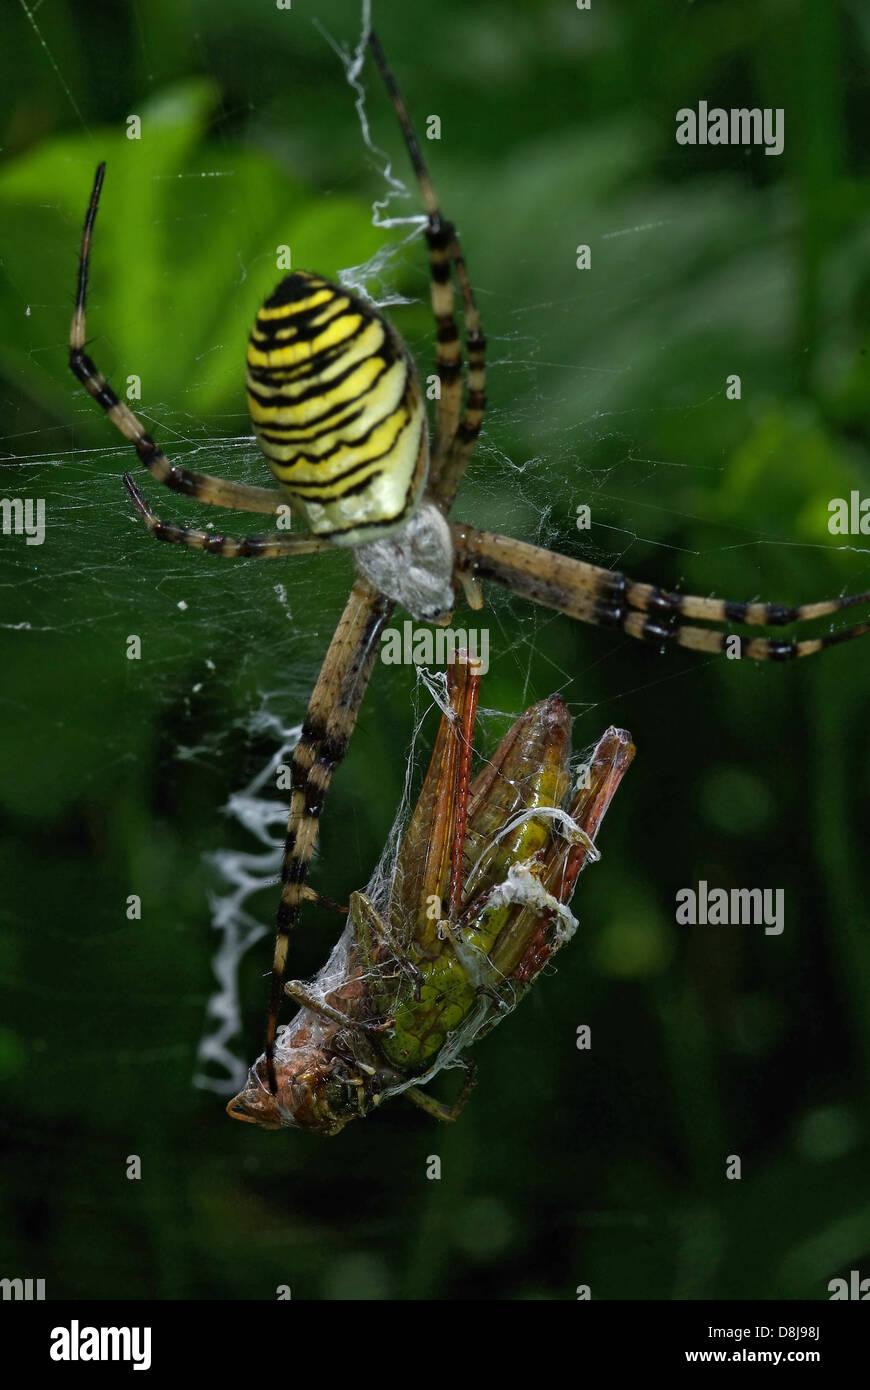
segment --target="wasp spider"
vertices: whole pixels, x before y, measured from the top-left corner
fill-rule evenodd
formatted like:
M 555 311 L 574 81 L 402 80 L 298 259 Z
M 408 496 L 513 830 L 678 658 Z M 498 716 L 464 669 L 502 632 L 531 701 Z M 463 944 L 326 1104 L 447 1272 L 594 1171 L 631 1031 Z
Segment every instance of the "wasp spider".
M 870 592 L 793 607 L 759 602 L 737 603 L 668 592 L 608 570 L 447 519 L 481 427 L 485 403 L 485 339 L 456 231 L 443 216 L 399 91 L 374 33 L 368 43 L 398 117 L 425 211 L 439 386 L 432 443 L 417 370 L 400 336 L 377 311 L 346 290 L 308 272 L 287 275 L 258 313 L 247 349 L 247 401 L 258 443 L 280 486 L 275 490 L 243 485 L 173 465 L 86 354 L 86 297 L 91 243 L 105 169 L 99 165 L 84 223 L 70 342 L 70 367 L 158 482 L 194 500 L 243 511 L 275 514 L 288 506 L 308 529 L 297 534 L 268 533 L 236 539 L 159 520 L 127 473 L 123 480 L 135 508 L 155 538 L 227 557 L 280 557 L 353 546 L 357 577 L 319 673 L 293 759 L 291 808 L 285 848 L 266 1040 L 269 1084 L 275 1090 L 273 1052 L 290 932 L 305 898 L 315 896 L 305 885 L 325 796 L 350 739 L 384 628 L 397 602 L 419 620 L 445 622 L 454 607 L 456 580 L 473 608 L 482 606 L 479 580 L 489 580 L 586 623 L 622 630 L 634 639 L 721 652 L 729 635 L 708 625 L 729 622 L 769 628 L 821 618 L 870 599 Z M 743 642 L 743 655 L 759 660 L 798 659 L 868 631 L 864 623 L 800 641 L 759 637 Z M 454 307 L 454 283 L 460 294 L 468 365 L 466 391 Z

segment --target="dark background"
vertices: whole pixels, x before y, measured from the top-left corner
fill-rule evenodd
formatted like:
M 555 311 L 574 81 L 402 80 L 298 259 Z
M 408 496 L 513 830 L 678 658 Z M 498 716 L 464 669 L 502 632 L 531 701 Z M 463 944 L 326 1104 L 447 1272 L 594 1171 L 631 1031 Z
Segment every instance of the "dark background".
M 42 548 L 3 536 L 0 554 L 0 812 L 3 818 L 2 1275 L 46 1277 L 49 1297 L 270 1298 L 285 1283 L 297 1298 L 571 1298 L 586 1283 L 595 1298 L 825 1298 L 831 1277 L 870 1267 L 870 975 L 865 848 L 870 787 L 868 646 L 854 643 L 786 668 L 655 651 L 492 594 L 487 615 L 494 649 L 482 705 L 505 716 L 558 688 L 573 710 L 578 748 L 614 722 L 632 730 L 639 752 L 602 832 L 603 861 L 583 878 L 575 903 L 583 929 L 518 1012 L 476 1050 L 481 1083 L 458 1125 L 442 1128 L 401 1101 L 328 1141 L 231 1125 L 218 1098 L 190 1084 L 212 978 L 211 851 L 251 844 L 221 810 L 275 750 L 248 730 L 263 698 L 297 724 L 350 581 L 347 555 L 233 564 L 154 544 L 133 517 L 119 478 L 136 460 L 65 368 L 79 232 L 96 159 L 110 163 L 94 248 L 89 334 L 93 354 L 121 392 L 130 373 L 142 376 L 141 413 L 174 460 L 266 483 L 243 405 L 242 349 L 257 304 L 276 280 L 275 247 L 325 274 L 366 260 L 384 241 L 369 212 L 384 183 L 364 146 L 341 64 L 313 19 L 346 44 L 359 35 L 356 5 L 295 0 L 289 12 L 244 0 L 36 6 L 7 2 L 0 17 L 2 495 L 46 498 L 48 531 Z M 798 602 L 870 587 L 865 538 L 828 535 L 828 500 L 868 489 L 870 21 L 865 6 L 814 0 L 679 4 L 460 3 L 374 7 L 381 39 L 419 125 L 440 114 L 442 140 L 423 143 L 446 211 L 457 220 L 490 340 L 490 414 L 456 514 L 686 592 Z M 379 666 L 326 811 L 314 884 L 339 901 L 367 880 L 394 816 L 419 699 L 410 669 Z M 676 145 L 675 112 L 699 102 L 785 108 L 785 152 Z M 698 883 L 785 889 L 786 928 L 675 926 L 675 892 Z M 384 270 L 383 285 L 418 301 L 390 312 L 426 372 L 432 356 L 424 248 L 414 240 Z M 259 1052 L 270 942 L 264 938 L 243 962 L 244 1057 Z M 407 161 L 387 103 L 368 64 L 364 74 L 374 138 L 406 179 Z M 314 972 L 337 932 L 335 919 L 311 910 L 295 945 L 295 974 Z M 194 525 L 215 519 L 153 484 L 138 470 L 159 513 Z M 486 714 L 480 738 L 491 747 L 506 719 Z M 127 894 L 143 896 L 143 921 L 125 919 Z M 577 534 L 575 510 L 592 505 L 593 531 Z M 579 1024 L 592 1024 L 592 1053 L 574 1047 Z M 742 375 L 742 401 L 724 399 L 730 372 Z M 592 245 L 592 270 L 575 270 L 578 243 Z M 252 903 L 268 929 L 275 890 Z M 124 658 L 128 634 L 142 637 L 142 661 Z M 142 1156 L 142 1181 L 126 1180 L 127 1155 Z M 741 1155 L 743 1179 L 725 1181 L 729 1154 Z M 143 139 L 124 138 L 129 114 L 142 116 Z M 441 1182 L 426 1180 L 428 1155 L 442 1157 Z M 259 524 L 233 514 L 231 534 Z

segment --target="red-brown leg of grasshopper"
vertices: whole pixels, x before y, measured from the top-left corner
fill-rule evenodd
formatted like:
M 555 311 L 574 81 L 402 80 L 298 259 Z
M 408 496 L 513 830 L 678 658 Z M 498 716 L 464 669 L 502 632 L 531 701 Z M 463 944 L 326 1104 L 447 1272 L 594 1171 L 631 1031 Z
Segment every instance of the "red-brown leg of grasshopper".
M 407 939 L 414 942 L 421 956 L 437 954 L 441 948 L 438 939 L 440 921 L 451 920 L 450 895 L 461 885 L 462 856 L 467 820 L 471 743 L 478 686 L 481 678 L 479 662 L 468 661 L 466 652 L 459 652 L 448 670 L 448 695 L 450 714 L 442 716 L 426 778 L 404 838 L 397 863 L 390 912 L 391 919 L 407 923 Z M 438 905 L 434 914 L 430 909 L 433 903 Z

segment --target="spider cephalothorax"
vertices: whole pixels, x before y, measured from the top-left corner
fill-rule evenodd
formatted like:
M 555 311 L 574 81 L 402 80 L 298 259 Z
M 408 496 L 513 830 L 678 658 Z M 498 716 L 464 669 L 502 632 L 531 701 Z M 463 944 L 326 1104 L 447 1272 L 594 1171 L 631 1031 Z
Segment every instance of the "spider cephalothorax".
M 512 539 L 447 520 L 479 432 L 485 404 L 485 339 L 455 228 L 443 217 L 400 95 L 374 34 L 368 41 L 396 111 L 415 173 L 426 219 L 439 386 L 431 445 L 417 374 L 406 347 L 378 311 L 320 276 L 297 274 L 284 279 L 257 315 L 248 353 L 248 391 L 257 438 L 280 485 L 276 490 L 244 485 L 173 466 L 85 353 L 87 284 L 91 242 L 105 168 L 97 170 L 83 229 L 76 301 L 70 336 L 70 368 L 134 448 L 155 480 L 199 502 L 283 518 L 288 506 L 309 528 L 300 533 L 275 532 L 238 539 L 159 520 L 127 473 L 124 482 L 140 516 L 156 538 L 226 557 L 281 557 L 354 546 L 358 575 L 323 663 L 293 759 L 293 784 L 271 986 L 266 1056 L 269 1086 L 276 1087 L 272 1057 L 290 931 L 300 909 L 326 791 L 351 737 L 382 632 L 397 601 L 417 617 L 444 622 L 460 586 L 474 608 L 483 603 L 479 580 L 489 580 L 584 622 L 610 627 L 660 647 L 672 644 L 708 652 L 728 650 L 758 660 L 798 659 L 868 631 L 868 622 L 806 639 L 738 638 L 710 626 L 727 622 L 765 628 L 823 618 L 870 599 L 868 592 L 795 607 L 757 602 L 735 603 L 672 592 Z M 467 363 L 465 387 L 454 307 L 454 282 L 461 299 Z

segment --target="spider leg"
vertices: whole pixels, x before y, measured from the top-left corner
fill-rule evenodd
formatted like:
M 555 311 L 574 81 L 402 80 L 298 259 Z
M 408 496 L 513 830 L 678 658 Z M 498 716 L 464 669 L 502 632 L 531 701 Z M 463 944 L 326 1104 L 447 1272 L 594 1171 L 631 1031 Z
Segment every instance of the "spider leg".
M 281 491 L 240 484 L 172 465 L 125 403 L 121 401 L 84 349 L 86 341 L 86 304 L 91 243 L 105 171 L 105 163 L 100 163 L 97 168 L 90 200 L 85 218 L 80 249 L 75 308 L 70 329 L 69 352 L 70 369 L 120 432 L 135 448 L 140 460 L 156 480 L 175 491 L 203 502 L 238 510 L 275 514 L 281 505 L 287 505 L 287 498 Z
M 477 579 L 488 579 L 538 603 L 597 626 L 621 629 L 629 636 L 660 646 L 668 643 L 714 654 L 727 651 L 736 634 L 680 621 L 684 618 L 772 627 L 803 622 L 834 614 L 851 607 L 870 603 L 870 591 L 798 606 L 769 603 L 737 603 L 663 591 L 651 585 L 635 583 L 623 575 L 461 523 L 452 526 L 457 568 L 470 571 Z M 870 621 L 810 639 L 781 641 L 769 637 L 739 638 L 741 655 L 756 660 L 785 660 L 801 658 L 870 631 Z
M 309 703 L 300 738 L 292 757 L 292 787 L 290 812 L 282 869 L 282 896 L 277 915 L 275 948 L 272 969 L 265 1045 L 268 1085 L 275 1094 L 274 1047 L 290 933 L 298 917 L 311 860 L 316 846 L 321 812 L 333 773 L 343 759 L 378 650 L 379 637 L 395 605 L 362 579 L 356 580 L 334 634 Z
M 400 124 L 419 186 L 423 208 L 427 218 L 426 236 L 429 252 L 431 283 L 431 303 L 436 325 L 436 370 L 440 384 L 440 393 L 436 403 L 436 429 L 430 457 L 430 478 L 437 477 L 445 460 L 458 426 L 462 399 L 462 375 L 459 339 L 454 312 L 454 293 L 451 279 L 448 250 L 454 235 L 452 226 L 443 218 L 400 92 L 375 34 L 370 31 L 368 38 L 370 48 Z
M 350 910 L 349 905 L 336 903 L 335 901 L 324 896 L 312 888 L 306 886 L 303 890 L 302 896 L 304 900 L 313 902 L 325 909 L 339 913 L 342 917 L 346 918 Z
M 403 99 L 374 32 L 369 32 L 369 45 L 397 115 L 421 194 L 421 201 L 428 220 L 426 235 L 429 248 L 432 288 L 432 305 L 436 323 L 436 359 L 441 392 L 436 411 L 436 433 L 430 464 L 430 485 L 433 495 L 445 512 L 449 510 L 478 436 L 485 405 L 485 339 L 481 331 L 479 315 L 454 225 L 444 219 Z M 451 263 L 462 295 L 465 336 L 469 362 L 468 397 L 460 420 L 462 389 L 459 342 L 453 308 L 453 288 L 450 278 Z
M 463 414 L 442 471 L 435 483 L 435 492 L 445 513 L 450 510 L 478 439 L 486 405 L 486 339 L 481 328 L 479 313 L 458 240 L 454 234 L 450 250 L 451 259 L 463 299 L 465 335 L 468 358 L 468 391 Z
M 334 549 L 329 541 L 304 533 L 290 534 L 268 533 L 236 539 L 207 531 L 194 529 L 163 521 L 157 517 L 135 484 L 130 474 L 123 474 L 123 482 L 138 513 L 154 537 L 161 541 L 179 544 L 227 558 L 271 558 Z

